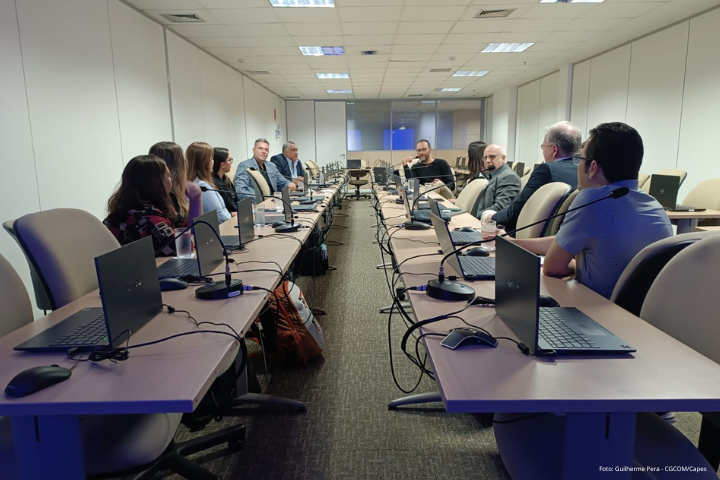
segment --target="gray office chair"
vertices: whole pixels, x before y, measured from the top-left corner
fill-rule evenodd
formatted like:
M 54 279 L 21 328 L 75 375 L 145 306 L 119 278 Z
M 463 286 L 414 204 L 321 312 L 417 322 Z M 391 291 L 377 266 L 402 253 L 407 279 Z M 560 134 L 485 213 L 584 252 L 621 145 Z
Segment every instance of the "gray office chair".
M 350 198 L 354 198 L 358 200 L 361 198 L 370 198 L 370 194 L 360 194 L 360 187 L 369 184 L 370 180 L 370 171 L 365 169 L 354 169 L 349 171 L 350 181 L 349 179 L 348 184 L 357 188 L 355 194 L 347 196 Z
M 552 182 L 541 187 L 533 193 L 523 207 L 517 221 L 517 228 L 519 229 L 553 215 L 558 209 L 562 203 L 562 201 L 569 193 L 571 188 L 568 184 L 561 182 Z M 523 239 L 541 237 L 546 230 L 547 221 L 518 232 L 516 238 Z
M 33 288 L 35 295 L 35 301 L 37 308 L 47 313 L 48 310 L 52 310 L 51 304 L 47 294 L 37 272 L 27 256 L 25 255 L 30 271 Z M 17 237 L 13 228 L 14 220 L 9 220 L 3 223 L 3 227 L 10 236 L 19 244 Z M 21 246 L 21 252 L 22 250 L 24 255 L 25 253 Z
M 687 194 L 682 203 L 685 205 L 716 210 L 720 210 L 720 179 L 712 179 L 706 180 L 698 184 Z M 720 225 L 720 219 L 706 219 L 698 222 L 699 225 L 707 226 L 712 225 Z
M 260 172 L 256 170 L 252 170 L 248 168 L 246 171 L 250 178 L 253 186 L 256 198 L 256 204 L 262 203 L 267 197 L 271 196 L 271 191 L 269 186 L 267 182 L 263 176 Z
M 558 209 L 556 213 L 566 213 L 576 196 L 579 194 L 580 190 L 575 190 L 565 197 L 565 198 Z M 556 235 L 564 219 L 565 215 L 561 215 L 553 219 L 548 229 L 548 235 Z

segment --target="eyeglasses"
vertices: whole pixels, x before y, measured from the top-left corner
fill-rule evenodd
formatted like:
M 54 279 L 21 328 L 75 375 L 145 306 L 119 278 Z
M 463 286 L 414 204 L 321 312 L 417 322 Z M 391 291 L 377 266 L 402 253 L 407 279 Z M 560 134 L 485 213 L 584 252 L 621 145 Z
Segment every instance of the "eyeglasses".
M 583 157 L 579 155 L 573 155 L 572 158 L 573 164 L 576 166 L 578 166 L 584 159 L 586 162 L 587 158 L 585 157 Z
M 495 155 L 491 155 L 483 156 L 482 159 L 483 161 L 488 160 L 488 159 L 492 161 L 493 160 L 497 157 L 501 155 L 499 154 L 493 154 Z
M 541 150 L 544 150 L 545 147 L 548 147 L 556 145 L 554 144 L 541 144 L 540 147 Z
M 416 150 L 418 151 L 416 152 L 422 152 L 430 150 L 427 148 L 421 148 Z

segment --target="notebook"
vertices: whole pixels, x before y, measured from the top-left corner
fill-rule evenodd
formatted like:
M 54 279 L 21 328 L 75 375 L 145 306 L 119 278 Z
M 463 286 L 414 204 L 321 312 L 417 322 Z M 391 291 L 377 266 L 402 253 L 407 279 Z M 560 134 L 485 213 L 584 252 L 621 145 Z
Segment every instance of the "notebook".
M 157 274 L 159 278 L 179 278 L 189 276 L 199 277 L 210 273 L 222 263 L 224 255 L 218 239 L 214 232 L 205 224 L 199 223 L 192 228 L 196 253 L 195 258 L 174 258 L 164 263 L 157 268 Z M 204 221 L 212 225 L 217 232 L 218 228 L 217 215 L 215 209 L 196 218 L 194 222 Z
M 463 256 L 456 253 L 447 258 L 447 263 L 466 280 L 491 280 L 495 278 L 495 258 L 491 257 L 483 257 Z M 430 217 L 443 253 L 447 254 L 459 247 L 453 243 L 448 226 L 446 221 L 431 213 Z
M 252 203 L 251 199 L 243 199 L 238 202 L 237 207 L 237 223 L 238 235 L 222 235 L 221 237 L 222 241 L 226 248 L 241 249 L 243 245 L 255 237 L 253 216 Z
M 677 204 L 677 199 L 680 183 L 680 177 L 673 175 L 664 175 L 652 174 L 650 182 L 650 188 L 649 195 L 655 198 L 661 205 L 665 209 L 669 211 L 684 212 L 698 212 L 705 211 L 705 208 L 699 208 Z

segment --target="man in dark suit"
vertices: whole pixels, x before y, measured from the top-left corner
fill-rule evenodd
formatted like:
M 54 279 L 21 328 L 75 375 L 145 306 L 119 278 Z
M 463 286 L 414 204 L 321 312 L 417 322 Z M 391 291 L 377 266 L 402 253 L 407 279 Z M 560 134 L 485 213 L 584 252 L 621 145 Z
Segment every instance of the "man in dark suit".
M 282 146 L 282 154 L 275 155 L 271 158 L 271 162 L 276 165 L 280 174 L 297 185 L 299 181 L 303 181 L 304 177 L 304 171 L 301 163 L 298 159 L 298 148 L 294 142 L 289 141 Z
M 568 184 L 573 190 L 577 188 L 577 167 L 573 164 L 572 155 L 578 153 L 581 147 L 581 134 L 576 126 L 563 120 L 548 127 L 541 146 L 545 163 L 536 166 L 527 182 L 525 187 L 510 205 L 502 210 L 486 215 L 499 224 L 504 225 L 508 232 L 516 228 L 517 220 L 523 207 L 534 192 L 544 185 L 554 182 L 563 182 Z
M 485 169 L 483 175 L 488 179 L 488 183 L 476 200 L 472 212 L 478 218 L 484 220 L 489 217 L 488 211 L 494 213 L 509 206 L 517 196 L 520 189 L 520 179 L 516 173 L 510 169 L 506 163 L 506 150 L 502 145 L 495 144 L 486 146 L 482 159 Z

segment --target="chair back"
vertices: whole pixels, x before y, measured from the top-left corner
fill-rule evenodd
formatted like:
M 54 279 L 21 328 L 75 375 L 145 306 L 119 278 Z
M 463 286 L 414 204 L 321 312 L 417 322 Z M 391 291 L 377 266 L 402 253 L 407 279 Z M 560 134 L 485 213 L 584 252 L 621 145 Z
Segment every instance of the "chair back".
M 720 210 L 720 179 L 710 179 L 702 182 L 697 185 L 687 194 L 682 203 L 685 205 L 716 210 Z
M 619 278 L 611 295 L 610 300 L 636 316 L 640 315 L 644 300 L 655 279 L 668 262 L 687 247 L 706 237 L 720 234 L 720 232 L 692 232 L 666 238 L 649 245 L 640 251 L 627 266 Z
M 263 198 L 268 197 L 272 194 L 269 186 L 263 175 L 257 170 L 253 170 L 249 169 L 246 170 L 252 181 L 256 196 L 260 194 Z
M 525 187 L 531 175 L 532 174 L 527 174 L 520 178 L 521 182 L 520 189 L 518 193 L 518 195 L 520 195 Z
M 523 207 L 518 218 L 517 225 L 518 229 L 531 224 L 554 214 L 561 204 L 562 200 L 570 191 L 571 187 L 567 184 L 563 182 L 552 182 L 541 187 L 530 197 Z M 542 236 L 548 222 L 541 223 L 517 233 L 516 238 L 526 239 L 529 238 L 537 238 Z
M 21 247 L 22 250 L 28 263 L 35 296 L 35 302 L 38 309 L 46 311 L 51 309 L 50 301 L 40 278 L 32 263 Z M 18 240 L 13 228 L 14 220 L 9 220 L 3 223 L 3 227 L 8 234 L 19 244 Z
M 17 219 L 13 226 L 19 243 L 25 254 L 36 270 L 48 296 L 51 308 L 55 310 L 98 288 L 94 258 L 121 247 L 118 241 L 101 221 L 86 211 L 75 209 L 54 209 L 26 215 Z
M 488 185 L 488 180 L 483 178 L 478 178 L 467 184 L 459 194 L 456 201 L 456 206 L 466 211 L 470 212 L 482 191 Z
M 0 305 L 2 305 L 3 311 L 2 321 L 0 323 L 0 337 L 5 335 L 33 321 L 33 315 L 31 302 L 27 291 L 20 277 L 4 256 L 0 255 Z
M 720 234 L 702 239 L 687 247 L 672 258 L 662 270 L 651 286 L 641 310 L 640 317 L 676 339 L 716 362 L 720 363 L 720 350 L 717 345 L 717 340 L 720 336 L 720 324 L 717 320 L 717 313 L 720 309 L 720 297 L 717 293 L 717 286 L 720 282 Z
M 353 169 L 349 171 L 349 175 L 350 179 L 349 179 L 348 183 L 355 186 L 364 185 L 368 184 L 370 179 L 370 170 L 364 169 Z
M 644 184 L 647 182 L 650 177 L 650 175 L 640 172 L 638 174 L 638 188 L 646 192 L 649 190 L 645 188 L 644 189 Z
M 579 194 L 580 190 L 574 190 L 564 199 L 558 209 L 557 213 L 566 213 L 576 196 Z M 564 219 L 564 215 L 562 215 L 553 219 L 548 232 L 549 236 L 556 235 Z
M 679 177 L 679 186 L 681 186 L 687 176 L 687 172 L 683 170 L 675 169 L 665 169 L 654 173 L 660 175 L 675 176 Z M 652 176 L 651 176 L 647 180 L 642 186 L 642 190 L 648 192 L 650 191 Z
M 316 162 L 313 160 L 307 160 L 305 163 L 306 169 L 310 171 L 312 178 L 316 178 L 319 174 L 320 173 L 320 169 Z

